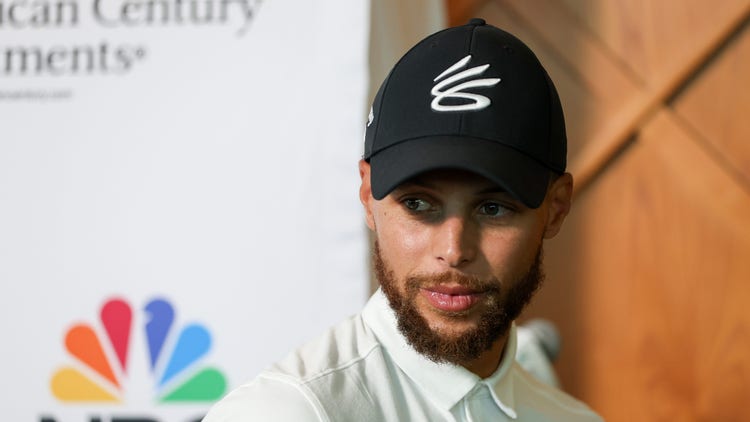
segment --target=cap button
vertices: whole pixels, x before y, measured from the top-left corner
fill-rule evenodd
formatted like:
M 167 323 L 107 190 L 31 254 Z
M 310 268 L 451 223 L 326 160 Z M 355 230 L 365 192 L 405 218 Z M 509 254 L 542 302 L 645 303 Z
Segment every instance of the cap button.
M 478 18 L 472 18 L 468 23 L 468 25 L 481 26 L 486 24 L 486 22 L 484 19 Z

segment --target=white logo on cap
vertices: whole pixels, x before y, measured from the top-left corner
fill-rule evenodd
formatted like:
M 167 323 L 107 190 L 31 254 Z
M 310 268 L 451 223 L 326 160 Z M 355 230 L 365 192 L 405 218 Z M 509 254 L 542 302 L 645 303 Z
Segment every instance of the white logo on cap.
M 431 93 L 434 98 L 431 103 L 431 108 L 436 111 L 474 111 L 483 109 L 489 106 L 491 103 L 490 99 L 482 95 L 464 92 L 461 91 L 469 88 L 482 87 L 490 87 L 495 85 L 500 82 L 501 78 L 494 78 L 476 79 L 467 81 L 452 87 L 444 91 L 441 90 L 452 83 L 474 76 L 480 75 L 491 66 L 486 64 L 467 69 L 448 78 L 438 83 L 432 88 Z M 433 81 L 437 82 L 446 76 L 466 66 L 471 59 L 472 55 L 468 55 L 451 66 L 435 78 Z M 445 98 L 458 98 L 474 101 L 466 104 L 450 105 L 445 105 L 440 102 Z

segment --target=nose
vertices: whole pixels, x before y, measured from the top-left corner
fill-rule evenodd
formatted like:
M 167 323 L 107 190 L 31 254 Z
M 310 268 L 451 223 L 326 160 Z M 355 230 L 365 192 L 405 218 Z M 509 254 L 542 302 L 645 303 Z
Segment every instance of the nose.
M 435 258 L 442 264 L 454 268 L 459 268 L 470 263 L 475 259 L 477 252 L 479 234 L 474 224 L 473 224 L 465 218 L 460 216 L 450 216 L 434 228 L 436 231 L 433 241 L 433 250 Z

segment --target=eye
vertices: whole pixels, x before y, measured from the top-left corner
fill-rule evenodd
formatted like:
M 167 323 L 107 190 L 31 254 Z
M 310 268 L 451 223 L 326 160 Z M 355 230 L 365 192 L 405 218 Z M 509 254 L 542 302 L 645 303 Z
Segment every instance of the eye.
M 501 217 L 514 211 L 506 206 L 500 203 L 496 202 L 486 202 L 481 204 L 479 208 L 479 212 L 483 215 L 494 217 Z
M 431 209 L 431 204 L 423 199 L 413 198 L 405 198 L 402 202 L 407 209 L 414 212 L 423 212 L 427 211 Z

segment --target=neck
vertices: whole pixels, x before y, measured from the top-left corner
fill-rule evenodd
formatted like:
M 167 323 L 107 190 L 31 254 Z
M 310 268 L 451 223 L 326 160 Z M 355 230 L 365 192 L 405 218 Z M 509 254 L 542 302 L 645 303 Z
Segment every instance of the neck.
M 497 369 L 501 361 L 505 347 L 507 343 L 509 331 L 494 342 L 490 348 L 475 359 L 460 364 L 465 368 L 483 379 L 492 375 Z

